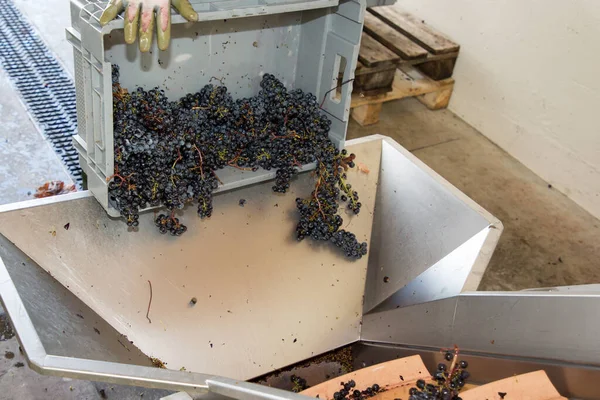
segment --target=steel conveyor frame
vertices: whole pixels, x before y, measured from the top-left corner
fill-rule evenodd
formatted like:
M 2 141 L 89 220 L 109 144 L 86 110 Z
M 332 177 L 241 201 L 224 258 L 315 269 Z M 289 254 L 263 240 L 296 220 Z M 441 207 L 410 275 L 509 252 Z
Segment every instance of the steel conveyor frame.
M 439 348 L 451 348 L 458 343 L 465 344 L 461 347 L 462 357 L 470 362 L 474 381 L 481 382 L 505 377 L 508 370 L 518 374 L 537 369 L 545 369 L 561 393 L 576 398 L 597 398 L 600 394 L 600 388 L 590 383 L 600 380 L 599 357 L 600 345 L 596 337 L 600 299 L 598 294 L 578 293 L 574 294 L 519 292 L 471 292 L 443 300 L 368 314 L 364 316 L 362 337 L 355 350 L 357 367 L 376 363 L 403 356 L 420 354 L 430 368 L 440 360 Z M 32 369 L 42 374 L 186 392 L 192 394 L 209 393 L 239 399 L 301 399 L 306 397 L 294 393 L 218 376 L 93 360 L 48 355 L 4 264 L 0 259 L 0 290 L 2 304 L 10 319 Z
M 371 165 L 381 164 L 371 250 L 364 294 L 365 299 L 360 330 L 353 338 L 357 367 L 412 354 L 421 354 L 429 369 L 442 357 L 438 349 L 459 346 L 463 355 L 470 361 L 473 380 L 479 383 L 537 369 L 545 369 L 562 395 L 579 398 L 600 398 L 600 368 L 600 343 L 597 339 L 600 309 L 600 290 L 595 285 L 517 292 L 475 292 L 502 229 L 500 222 L 389 138 L 375 136 L 350 142 L 367 153 L 368 149 L 381 148 L 381 162 L 372 151 Z M 22 245 L 0 233 L 0 298 L 32 369 L 43 374 L 188 392 L 192 394 L 206 393 L 240 399 L 301 399 L 297 394 L 219 376 L 149 367 L 144 354 L 138 351 L 138 359 L 133 359 L 135 350 L 119 342 L 113 350 L 105 338 L 91 331 L 91 339 L 70 342 L 69 349 L 55 344 L 63 329 L 95 319 L 105 323 L 100 328 L 104 333 L 113 329 L 89 307 L 85 322 L 76 314 L 87 305 L 74 290 L 45 272 L 65 260 L 78 246 L 60 247 L 54 239 L 44 248 L 40 243 L 54 237 L 45 231 L 34 236 L 33 227 L 22 225 L 24 220 L 38 229 L 59 225 L 55 213 L 68 213 L 71 222 L 96 220 L 96 224 L 71 224 L 70 234 L 82 230 L 89 246 L 99 239 L 96 229 L 101 224 L 109 227 L 103 239 L 108 240 L 121 233 L 122 225 L 109 221 L 104 213 L 93 211 L 98 207 L 86 192 L 54 198 L 0 207 L 4 232 L 10 232 Z M 95 271 L 95 265 L 78 264 L 76 272 Z M 151 233 L 140 232 L 138 240 L 142 245 L 153 237 Z M 38 258 L 44 257 L 45 269 L 35 262 L 30 252 L 38 252 Z M 236 198 L 230 198 L 230 214 L 239 211 Z M 61 314 L 57 321 L 44 319 L 49 312 Z M 359 308 L 349 313 L 360 318 Z M 70 297 L 68 301 L 60 298 L 64 291 Z M 140 252 L 153 251 L 141 246 Z M 114 330 L 113 344 L 118 341 Z M 76 329 L 73 335 L 84 334 Z
M 421 355 L 429 370 L 435 370 L 437 363 L 443 360 L 439 349 L 459 347 L 462 359 L 469 361 L 472 381 L 483 383 L 505 378 L 512 375 L 543 369 L 563 396 L 581 399 L 595 399 L 600 397 L 600 343 L 597 334 L 600 323 L 600 296 L 597 285 L 570 286 L 568 290 L 554 288 L 537 291 L 505 292 L 467 292 L 447 299 L 365 314 L 363 318 L 363 329 L 356 364 L 370 365 L 394 358 L 417 354 Z

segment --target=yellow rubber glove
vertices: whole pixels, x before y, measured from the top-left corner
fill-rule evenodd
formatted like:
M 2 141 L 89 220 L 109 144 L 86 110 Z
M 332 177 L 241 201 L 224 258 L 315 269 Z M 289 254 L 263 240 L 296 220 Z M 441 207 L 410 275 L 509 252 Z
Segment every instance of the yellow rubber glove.
M 100 18 L 100 24 L 103 26 L 112 20 L 121 12 L 125 10 L 124 21 L 124 33 L 126 43 L 131 44 L 135 42 L 139 24 L 139 47 L 141 52 L 148 52 L 151 47 L 153 34 L 155 13 L 156 13 L 157 35 L 158 46 L 160 50 L 167 50 L 170 40 L 171 16 L 171 4 L 187 21 L 198 21 L 198 15 L 193 8 L 188 0 L 111 0 Z M 141 25 L 140 22 L 140 12 L 141 14 Z

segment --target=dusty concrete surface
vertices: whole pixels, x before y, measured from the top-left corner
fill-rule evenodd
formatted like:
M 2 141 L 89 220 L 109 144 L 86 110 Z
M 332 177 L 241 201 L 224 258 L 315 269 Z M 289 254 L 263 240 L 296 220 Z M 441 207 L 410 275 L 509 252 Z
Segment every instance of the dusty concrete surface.
M 600 222 L 561 193 L 552 188 L 540 178 L 463 121 L 447 110 L 431 112 L 413 98 L 384 104 L 380 123 L 374 126 L 362 127 L 352 120 L 349 126 L 348 139 L 378 133 L 389 136 L 413 153 L 433 169 L 503 222 L 505 229 L 480 286 L 480 290 L 518 290 L 530 288 L 582 284 L 600 283 Z
M 72 180 L 62 162 L 48 143 L 37 129 L 22 104 L 19 96 L 13 89 L 4 71 L 0 69 L 0 132 L 0 204 L 22 201 L 31 199 L 37 188 L 50 180 L 61 180 L 72 184 Z
M 71 27 L 70 0 L 46 0 L 42 1 L 32 0 L 13 0 L 14 3 L 36 29 L 44 40 L 49 49 L 54 52 L 69 74 L 73 76 L 74 65 L 73 52 L 72 47 L 66 39 L 65 28 Z
M 6 338 L 0 333 L 0 400 L 14 400 L 18 399 L 27 400 L 42 399 L 55 400 L 91 400 L 112 399 L 135 400 L 139 399 L 146 400 L 158 400 L 170 393 L 165 391 L 156 391 L 142 388 L 101 383 L 49 376 L 40 375 L 29 368 L 26 359 L 19 349 L 19 344 L 16 337 Z M 5 315 L 0 306 L 0 331 Z
M 19 95 L 14 89 L 4 71 L 0 68 L 0 138 L 0 204 L 4 204 L 32 199 L 32 195 L 38 187 L 50 180 L 60 180 L 72 184 L 72 180 L 60 159 L 32 121 L 22 103 Z M 18 0 L 14 2 L 34 25 L 51 50 L 55 53 L 72 76 L 73 64 L 72 50 L 65 37 L 64 28 L 70 24 L 69 1 L 59 0 L 36 2 L 29 0 Z

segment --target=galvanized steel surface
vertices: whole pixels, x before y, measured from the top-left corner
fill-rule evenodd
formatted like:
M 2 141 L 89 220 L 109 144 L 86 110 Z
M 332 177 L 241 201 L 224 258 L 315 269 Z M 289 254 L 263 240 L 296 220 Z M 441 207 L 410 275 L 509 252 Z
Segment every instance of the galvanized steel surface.
M 308 240 L 298 243 L 293 235 L 297 219 L 294 199 L 310 195 L 315 180 L 308 174 L 302 174 L 287 195 L 273 195 L 270 182 L 216 196 L 214 217 L 200 221 L 192 207 L 181 217 L 190 229 L 181 237 L 162 236 L 154 226 L 152 212 L 141 215 L 139 232 L 130 232 L 122 219 L 111 219 L 97 202 L 90 197 L 0 213 L 0 232 L 122 334 L 126 335 L 147 355 L 159 358 L 170 368 L 228 376 L 238 379 L 248 379 L 358 340 L 367 263 L 367 257 L 355 262 L 345 259 L 333 246 Z M 358 216 L 345 215 L 344 227 L 356 233 L 360 240 L 369 240 L 378 174 L 381 140 L 374 140 L 349 148 L 359 154 L 360 161 L 372 167 L 371 173 L 349 172 L 349 181 L 361 195 L 364 211 Z M 152 284 L 153 297 L 148 320 L 146 316 L 150 295 L 149 280 Z M 238 205 L 241 198 L 248 200 L 243 208 Z M 193 296 L 199 300 L 195 306 L 189 305 Z
M 466 351 L 580 364 L 600 366 L 600 343 L 597 338 L 600 313 L 600 295 L 595 292 L 591 293 L 581 292 L 571 293 L 558 291 L 550 293 L 521 291 L 523 292 L 466 292 L 454 297 L 408 307 L 370 313 L 364 316 L 361 337 L 364 341 L 439 348 L 452 348 L 455 344 Z
M 142 351 L 167 363 L 167 367 L 247 379 L 305 359 L 359 339 L 365 291 L 383 307 L 396 304 L 410 310 L 411 299 L 403 295 L 412 283 L 410 279 L 441 271 L 439 262 L 444 260 L 459 277 L 425 290 L 418 297 L 418 301 L 429 301 L 461 292 L 482 274 L 498 237 L 488 231 L 500 231 L 502 226 L 490 215 L 390 139 L 379 135 L 346 143 L 370 172 L 350 171 L 349 179 L 360 194 L 364 209 L 358 217 L 346 217 L 344 227 L 370 243 L 369 280 L 366 284 L 367 258 L 354 263 L 346 260 L 328 245 L 306 241 L 298 243 L 292 238 L 297 216 L 294 206 L 296 196 L 310 194 L 314 181 L 305 173 L 292 185 L 293 191 L 284 196 L 272 194 L 269 182 L 215 197 L 215 214 L 210 220 L 200 221 L 193 215 L 183 216 L 190 229 L 182 238 L 162 237 L 152 226 L 153 213 L 141 215 L 140 232 L 129 232 L 123 221 L 109 218 L 101 206 L 86 192 L 0 207 L 0 232 L 121 333 L 127 335 Z M 70 362 L 58 358 L 47 358 L 46 372 L 97 378 L 104 375 L 105 364 Z M 154 375 L 146 384 L 167 389 L 181 388 L 179 378 L 166 382 Z M 423 247 L 418 241 L 396 240 L 399 231 L 408 238 L 411 234 L 440 243 L 432 248 Z M 475 221 L 455 228 L 446 227 L 456 214 Z M 137 379 L 144 370 L 124 370 L 120 382 Z M 391 206 L 376 207 L 376 199 L 383 191 Z M 389 279 L 384 283 L 379 262 L 383 256 L 391 261 L 383 268 Z M 148 322 L 146 315 L 150 292 L 148 281 L 153 283 L 153 299 Z M 408 269 L 401 259 L 418 261 Z M 428 187 L 418 197 L 415 187 Z M 240 197 L 248 200 L 243 208 L 238 205 Z M 199 299 L 195 307 L 188 304 L 192 297 Z M 395 212 L 393 198 L 403 211 Z M 393 331 L 382 326 L 381 334 Z M 371 241 L 371 229 L 377 233 Z M 495 223 L 500 229 L 489 228 Z

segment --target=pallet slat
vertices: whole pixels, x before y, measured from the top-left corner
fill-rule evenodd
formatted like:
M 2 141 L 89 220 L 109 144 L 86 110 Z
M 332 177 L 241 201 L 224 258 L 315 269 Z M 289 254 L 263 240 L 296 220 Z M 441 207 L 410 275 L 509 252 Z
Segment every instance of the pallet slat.
M 372 14 L 367 12 L 364 19 L 364 30 L 370 35 L 389 49 L 403 58 L 413 60 L 411 59 L 427 58 L 428 52 L 409 38 L 376 17 Z
M 380 66 L 397 64 L 400 60 L 400 57 L 372 37 L 363 31 L 361 38 L 361 43 L 359 55 L 359 61 L 365 66 L 371 68 Z
M 391 91 L 396 68 L 397 68 L 397 64 L 385 65 L 380 65 L 376 67 L 367 67 L 358 60 L 355 72 L 354 91 L 362 93 L 366 95 L 375 95 L 385 93 Z
M 364 105 L 387 102 L 387 101 L 416 96 L 429 93 L 436 92 L 442 89 L 453 87 L 454 79 L 450 78 L 440 81 L 434 81 L 426 77 L 418 77 L 420 74 L 412 67 L 403 68 L 403 70 L 397 68 L 391 92 L 375 96 L 363 96 L 359 93 L 352 94 L 351 108 L 355 108 Z
M 368 9 L 368 11 L 418 44 L 429 51 L 434 54 L 439 54 L 450 53 L 459 51 L 460 46 L 438 31 L 427 25 L 408 13 L 399 10 L 392 6 L 384 7 L 376 7 Z
M 443 35 L 406 13 L 389 6 L 369 9 L 365 16 L 359 59 L 355 73 L 354 92 L 352 96 L 351 109 L 352 118 L 363 126 L 378 123 L 383 102 L 409 97 L 415 97 L 422 103 L 432 110 L 442 109 L 448 106 L 455 82 L 451 78 L 458 54 L 459 46 Z M 391 57 L 397 54 L 401 59 Z
M 370 96 L 364 96 L 358 92 L 352 93 L 351 110 L 352 118 L 362 126 L 372 125 L 378 122 L 382 108 L 384 102 L 410 97 L 415 97 L 430 109 L 435 110 L 447 107 L 453 90 L 454 82 L 452 78 L 436 81 L 424 76 L 412 66 L 403 66 L 396 70 L 391 92 Z

